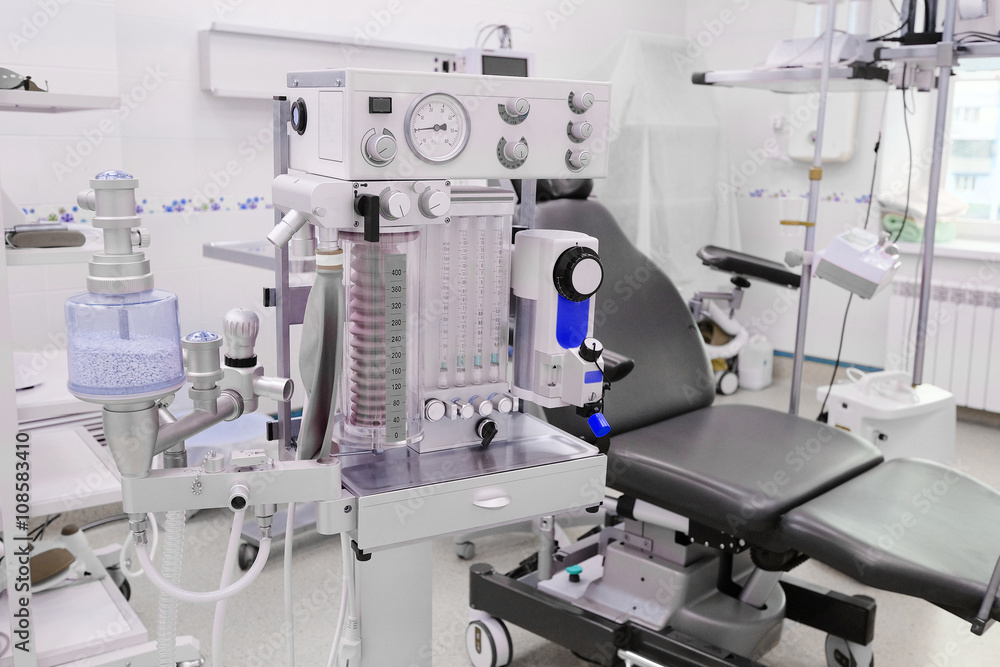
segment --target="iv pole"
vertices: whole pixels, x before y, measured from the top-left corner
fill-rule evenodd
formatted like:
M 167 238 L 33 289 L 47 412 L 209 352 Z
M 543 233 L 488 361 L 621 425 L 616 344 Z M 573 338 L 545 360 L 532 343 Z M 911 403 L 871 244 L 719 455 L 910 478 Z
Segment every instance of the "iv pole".
M 809 172 L 810 186 L 807 221 L 796 223 L 805 227 L 804 259 L 801 278 L 797 328 L 793 364 L 793 371 L 789 413 L 793 415 L 798 414 L 800 400 L 812 272 L 812 257 L 815 245 L 815 227 L 817 216 L 822 175 L 822 153 L 826 116 L 833 42 L 835 28 L 837 0 L 828 0 L 827 23 L 824 41 L 824 60 L 821 72 L 820 94 L 813 164 Z

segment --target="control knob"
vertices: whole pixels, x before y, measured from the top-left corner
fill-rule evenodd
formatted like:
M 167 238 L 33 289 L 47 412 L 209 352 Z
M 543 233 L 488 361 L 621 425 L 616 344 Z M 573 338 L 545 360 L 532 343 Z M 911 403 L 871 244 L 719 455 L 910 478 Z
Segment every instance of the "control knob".
M 571 152 L 568 159 L 569 164 L 576 170 L 581 170 L 589 166 L 592 160 L 592 154 L 586 150 L 576 150 Z
M 518 98 L 511 98 L 507 100 L 504 107 L 507 113 L 512 116 L 524 116 L 530 111 L 530 103 L 523 97 Z
M 556 261 L 553 271 L 553 278 L 555 286 L 559 294 L 570 301 L 579 302 L 584 301 L 597 292 L 603 281 L 603 266 L 597 253 L 592 249 L 582 246 L 575 246 L 563 252 Z
M 527 143 L 521 140 L 506 143 L 503 149 L 504 154 L 507 159 L 511 161 L 522 161 L 526 159 L 528 155 L 528 147 Z
M 571 93 L 569 100 L 571 106 L 575 111 L 580 113 L 584 112 L 593 106 L 595 98 L 592 92 L 583 90 L 576 90 Z
M 389 220 L 397 220 L 406 216 L 410 211 L 410 198 L 404 193 L 397 190 L 387 190 L 381 194 L 379 201 L 381 212 L 384 217 Z
M 420 194 L 418 201 L 418 206 L 421 212 L 425 217 L 432 218 L 440 217 L 446 214 L 450 208 L 450 198 L 448 194 L 441 190 L 433 188 L 429 188 Z
M 395 157 L 397 147 L 395 139 L 391 136 L 384 134 L 374 134 L 365 142 L 365 151 L 366 155 L 370 161 L 376 164 L 385 164 L 389 162 Z
M 570 129 L 570 133 L 573 138 L 581 141 L 587 139 L 593 133 L 593 127 L 591 123 L 587 121 L 579 121 L 571 124 Z

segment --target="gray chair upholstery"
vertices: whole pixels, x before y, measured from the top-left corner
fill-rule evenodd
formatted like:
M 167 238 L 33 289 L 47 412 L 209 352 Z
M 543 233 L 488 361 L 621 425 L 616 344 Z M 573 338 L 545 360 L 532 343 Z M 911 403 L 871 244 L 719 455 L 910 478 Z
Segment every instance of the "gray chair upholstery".
M 875 446 L 839 429 L 788 414 L 747 406 L 712 406 L 714 387 L 700 337 L 684 300 L 666 276 L 632 246 L 604 207 L 593 200 L 557 200 L 538 205 L 535 224 L 542 228 L 580 230 L 599 239 L 606 280 L 596 296 L 595 336 L 609 349 L 634 358 L 635 370 L 608 393 L 604 411 L 613 429 L 608 454 L 608 486 L 775 552 L 799 552 L 823 562 L 868 585 L 924 599 L 968 620 L 976 616 L 1000 550 L 1000 494 L 963 474 L 928 461 L 896 460 L 885 463 Z M 569 432 L 586 435 L 585 423 L 572 409 L 546 410 L 546 417 Z M 1000 604 L 994 603 L 992 617 L 1000 621 Z
M 627 239 L 608 210 L 596 200 L 555 200 L 537 205 L 536 227 L 579 231 L 597 237 L 606 278 L 595 297 L 595 335 L 608 349 L 635 359 L 635 369 L 607 394 L 604 413 L 612 426 L 608 486 L 691 518 L 707 526 L 743 537 L 775 527 L 782 513 L 877 464 L 883 459 L 874 446 L 838 429 L 782 413 L 744 406 L 712 406 L 716 387 L 700 335 L 686 302 L 668 277 Z M 546 410 L 547 420 L 576 435 L 589 436 L 585 422 L 571 409 Z M 795 446 L 811 447 L 811 440 L 823 445 L 800 466 Z

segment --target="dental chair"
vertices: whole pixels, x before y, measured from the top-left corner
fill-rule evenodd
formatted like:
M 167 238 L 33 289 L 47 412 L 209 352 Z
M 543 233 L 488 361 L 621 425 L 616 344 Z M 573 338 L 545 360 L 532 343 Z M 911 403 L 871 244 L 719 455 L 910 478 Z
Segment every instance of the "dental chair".
M 872 666 L 875 605 L 870 598 L 854 598 L 791 579 L 787 572 L 811 557 L 871 587 L 922 598 L 970 622 L 978 635 L 1000 615 L 995 571 L 1000 555 L 1000 494 L 957 470 L 923 460 L 897 459 L 885 463 L 877 447 L 843 430 L 777 411 L 742 405 L 712 406 L 716 386 L 691 311 L 669 279 L 628 241 L 608 211 L 596 201 L 561 199 L 538 205 L 535 226 L 577 230 L 599 238 L 606 278 L 596 297 L 595 336 L 610 350 L 634 359 L 635 369 L 608 392 L 604 412 L 613 429 L 609 445 L 607 486 L 623 495 L 604 498 L 604 510 L 617 520 L 554 552 L 550 578 L 541 579 L 536 558 L 503 575 L 484 563 L 471 567 L 470 598 L 472 617 L 466 639 L 472 665 L 498 667 L 511 663 L 512 649 L 504 620 L 562 645 L 593 664 L 639 666 L 751 666 L 779 642 L 784 621 L 798 621 L 827 633 L 827 663 L 832 667 Z M 550 410 L 548 421 L 581 437 L 589 437 L 574 411 Z M 753 258 L 742 257 L 741 272 L 752 271 Z

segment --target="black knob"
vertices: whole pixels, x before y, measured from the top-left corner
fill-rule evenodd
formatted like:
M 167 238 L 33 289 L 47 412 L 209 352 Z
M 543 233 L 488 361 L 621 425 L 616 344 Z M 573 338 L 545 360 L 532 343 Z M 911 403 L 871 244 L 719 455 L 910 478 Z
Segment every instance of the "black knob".
M 304 134 L 307 124 L 307 110 L 305 101 L 300 97 L 291 105 L 290 112 L 290 121 L 292 128 L 300 135 Z
M 604 348 L 601 342 L 594 338 L 589 337 L 584 340 L 579 349 L 580 357 L 587 362 L 595 362 L 601 357 Z
M 559 294 L 570 301 L 579 302 L 584 301 L 597 292 L 603 281 L 603 266 L 597 253 L 592 249 L 582 246 L 575 246 L 564 251 L 556 261 L 553 272 L 553 278 L 555 286 Z
M 481 445 L 486 448 L 493 440 L 499 432 L 499 429 L 495 421 L 491 419 L 483 419 L 477 426 L 476 431 L 478 436 L 482 439 Z
M 355 206 L 356 212 L 364 218 L 364 240 L 370 242 L 378 242 L 379 238 L 380 200 L 378 196 L 374 195 L 361 195 L 356 198 Z

